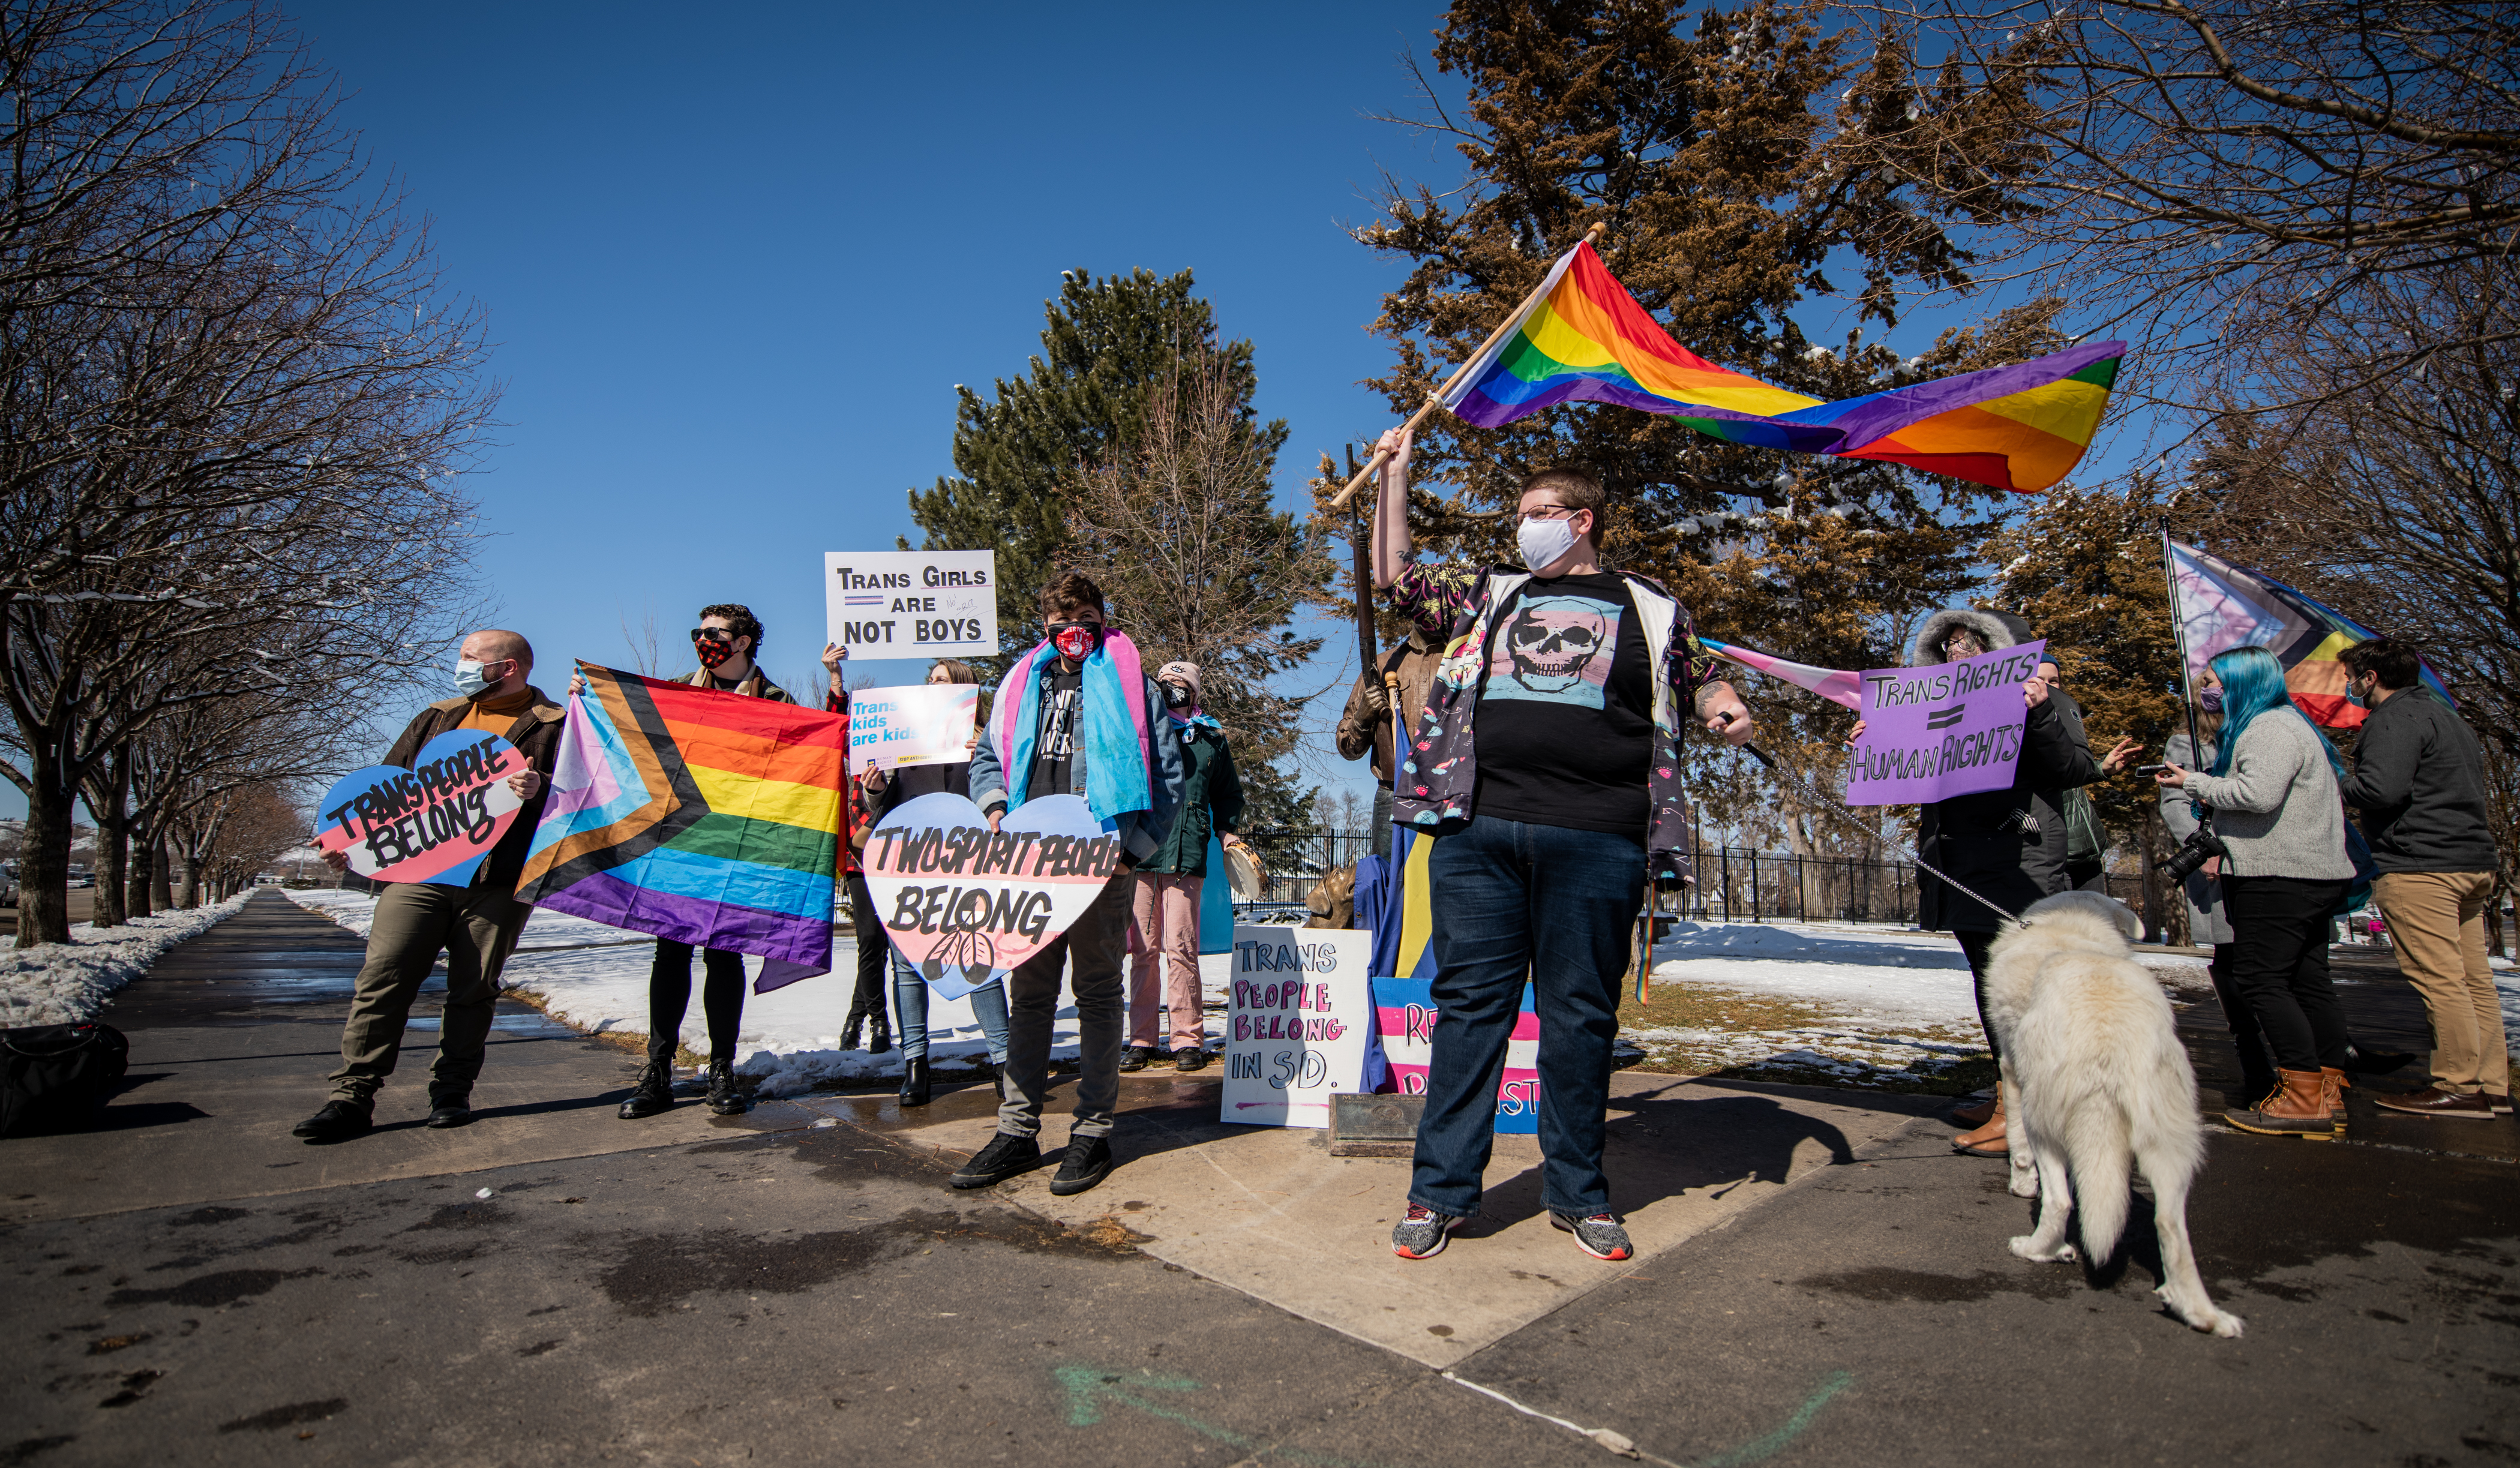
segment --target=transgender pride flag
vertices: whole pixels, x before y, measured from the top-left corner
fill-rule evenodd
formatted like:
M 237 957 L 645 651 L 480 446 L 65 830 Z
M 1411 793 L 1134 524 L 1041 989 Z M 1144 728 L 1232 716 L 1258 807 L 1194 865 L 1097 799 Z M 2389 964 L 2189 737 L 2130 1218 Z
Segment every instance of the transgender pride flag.
M 1817 693 L 1850 709 L 1861 709 L 1861 678 L 1856 672 L 1828 669 L 1795 662 L 1735 645 L 1700 636 L 1698 641 L 1708 651 Z

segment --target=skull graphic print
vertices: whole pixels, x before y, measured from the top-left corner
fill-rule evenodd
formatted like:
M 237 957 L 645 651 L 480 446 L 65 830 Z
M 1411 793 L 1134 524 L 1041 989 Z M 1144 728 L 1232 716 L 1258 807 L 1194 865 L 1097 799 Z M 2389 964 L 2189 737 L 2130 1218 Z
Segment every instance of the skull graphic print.
M 1484 698 L 1540 700 L 1596 709 L 1603 707 L 1604 688 L 1613 666 L 1622 606 L 1574 594 L 1526 597 L 1495 639 Z

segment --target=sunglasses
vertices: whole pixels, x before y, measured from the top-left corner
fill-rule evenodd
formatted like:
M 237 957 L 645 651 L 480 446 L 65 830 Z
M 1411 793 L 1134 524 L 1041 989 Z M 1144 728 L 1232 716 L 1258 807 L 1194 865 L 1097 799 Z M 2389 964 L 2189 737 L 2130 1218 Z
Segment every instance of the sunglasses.
M 690 639 L 696 643 L 704 640 L 718 642 L 731 643 L 737 635 L 725 629 L 711 628 L 695 628 L 690 631 Z

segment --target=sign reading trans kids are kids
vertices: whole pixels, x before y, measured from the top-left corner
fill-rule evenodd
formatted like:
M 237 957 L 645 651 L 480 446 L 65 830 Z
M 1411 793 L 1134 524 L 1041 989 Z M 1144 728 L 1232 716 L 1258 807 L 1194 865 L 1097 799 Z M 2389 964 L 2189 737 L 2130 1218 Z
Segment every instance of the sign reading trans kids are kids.
M 1846 800 L 1850 807 L 1930 803 L 1954 796 L 2011 786 L 2021 754 L 2027 712 L 2022 685 L 2034 675 L 2047 645 L 2044 641 L 2013 645 L 1951 663 L 1864 672 L 1860 713 L 1868 728 L 1852 747 Z
M 1221 1120 L 1243 1125 L 1328 1127 L 1334 1094 L 1360 1091 L 1374 1015 L 1369 980 L 1372 936 L 1369 931 L 1240 925 L 1236 928 L 1226 1043 Z
M 828 638 L 856 658 L 919 658 L 997 654 L 997 580 L 993 551 L 915 551 L 826 554 Z

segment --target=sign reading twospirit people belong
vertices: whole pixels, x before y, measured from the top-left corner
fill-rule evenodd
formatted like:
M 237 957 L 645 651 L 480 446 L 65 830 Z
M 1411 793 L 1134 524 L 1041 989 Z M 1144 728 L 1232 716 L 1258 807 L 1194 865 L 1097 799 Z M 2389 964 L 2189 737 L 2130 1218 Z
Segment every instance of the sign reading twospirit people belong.
M 997 581 L 993 551 L 826 553 L 828 638 L 856 657 L 914 657 L 992 655 L 998 652 Z
M 1238 925 L 1235 936 L 1221 1117 L 1224 1122 L 1251 1125 L 1328 1127 L 1333 1095 L 1362 1090 L 1369 1033 L 1374 1022 L 1369 977 L 1372 934 L 1360 930 Z
M 1946 664 L 1864 672 L 1861 715 L 1868 727 L 1852 751 L 1846 800 L 1851 807 L 1929 803 L 1953 796 L 2009 787 L 2015 777 L 2027 715 L 2021 686 L 2034 675 L 2047 645 L 2040 640 Z
M 476 731 L 455 730 L 437 736 L 418 752 L 412 769 L 377 765 L 350 773 L 329 789 L 318 809 L 317 845 L 345 854 L 357 873 L 384 881 L 469 885 L 476 868 L 512 824 L 522 803 L 506 781 L 526 767 L 522 754 L 503 738 Z
M 994 833 L 979 809 L 965 796 L 940 791 L 903 803 L 873 829 L 859 861 L 888 940 L 942 997 L 953 999 L 1028 959 L 1078 919 L 1117 872 L 1122 845 L 1112 826 L 1095 818 L 1085 800 L 1069 794 L 1037 798 L 1007 814 Z
M 851 692 L 847 770 L 854 775 L 877 769 L 968 761 L 976 722 L 978 689 L 972 685 L 941 684 L 856 690 Z

